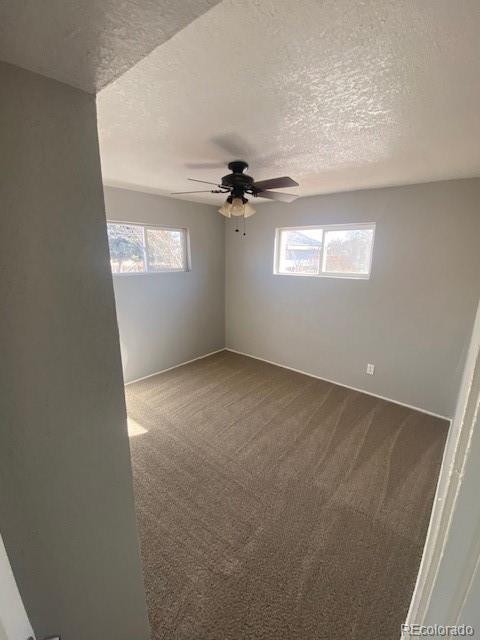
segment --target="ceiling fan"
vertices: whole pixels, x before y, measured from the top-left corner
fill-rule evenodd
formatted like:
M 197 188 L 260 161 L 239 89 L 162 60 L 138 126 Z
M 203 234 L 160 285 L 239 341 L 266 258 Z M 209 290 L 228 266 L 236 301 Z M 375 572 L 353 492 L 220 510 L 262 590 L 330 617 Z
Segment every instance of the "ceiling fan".
M 218 193 L 229 194 L 219 211 L 224 217 L 239 216 L 248 217 L 254 214 L 255 210 L 244 195 L 248 194 L 252 196 L 288 203 L 293 201 L 299 196 L 282 192 L 271 191 L 270 189 L 299 186 L 297 182 L 286 176 L 255 182 L 253 178 L 243 172 L 249 167 L 246 161 L 236 160 L 228 163 L 228 168 L 231 172 L 221 178 L 221 183 L 216 183 L 189 178 L 192 181 L 213 185 L 216 189 L 172 193 L 171 195 L 181 195 L 193 193 Z

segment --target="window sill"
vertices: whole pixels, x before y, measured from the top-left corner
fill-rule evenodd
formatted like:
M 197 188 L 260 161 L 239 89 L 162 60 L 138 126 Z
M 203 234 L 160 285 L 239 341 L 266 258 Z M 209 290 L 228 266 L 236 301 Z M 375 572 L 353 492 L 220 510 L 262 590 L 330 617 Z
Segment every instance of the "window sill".
M 296 277 L 311 278 L 330 278 L 339 279 L 362 280 L 370 280 L 370 274 L 354 274 L 332 273 L 311 274 L 295 273 L 277 272 L 273 272 L 273 275 L 278 276 Z
M 112 277 L 121 277 L 144 276 L 155 276 L 169 274 L 189 273 L 191 270 L 180 269 L 175 270 L 156 271 L 140 272 L 128 272 L 116 273 L 112 272 Z

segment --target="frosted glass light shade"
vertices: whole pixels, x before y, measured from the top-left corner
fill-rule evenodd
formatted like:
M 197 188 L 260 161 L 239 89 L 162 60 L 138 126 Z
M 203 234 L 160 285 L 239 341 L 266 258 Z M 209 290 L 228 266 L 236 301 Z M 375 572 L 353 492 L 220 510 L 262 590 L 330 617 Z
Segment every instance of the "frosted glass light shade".
M 231 215 L 236 216 L 242 216 L 244 213 L 244 204 L 242 199 L 237 197 L 238 198 L 233 198 L 231 206 Z
M 230 219 L 231 215 L 232 204 L 227 201 L 226 200 L 222 207 L 217 211 L 226 217 Z
M 246 202 L 244 205 L 244 217 L 246 218 L 251 216 L 256 213 L 256 210 L 251 206 L 249 202 Z

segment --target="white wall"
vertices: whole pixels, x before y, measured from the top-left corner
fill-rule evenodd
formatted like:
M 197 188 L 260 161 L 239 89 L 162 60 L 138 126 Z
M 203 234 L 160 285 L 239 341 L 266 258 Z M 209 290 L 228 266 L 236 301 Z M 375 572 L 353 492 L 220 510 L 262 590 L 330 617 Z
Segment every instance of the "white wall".
M 454 419 L 449 434 L 420 570 L 408 617 L 408 624 L 470 625 L 475 628 L 477 634 L 480 627 L 480 613 L 478 605 L 480 601 L 480 503 L 478 496 L 480 457 L 480 309 L 479 305 L 474 325 Z
M 0 327 L 0 518 L 3 540 L 30 620 L 38 637 L 60 634 L 65 640 L 147 640 L 149 634 L 136 531 L 121 365 L 109 260 L 98 147 L 94 97 L 52 80 L 0 62 L 0 124 L 1 128 L 0 181 L 1 224 L 0 243 L 1 300 Z
M 328 195 L 301 199 L 290 205 L 270 204 L 258 207 L 258 213 L 247 221 L 247 238 L 233 232 L 233 220 L 226 229 L 226 339 L 228 347 L 449 417 L 453 415 L 469 335 L 480 290 L 480 252 L 478 248 L 480 233 L 480 179 L 471 179 Z M 275 227 L 356 222 L 377 222 L 371 279 L 367 280 L 297 277 L 272 275 Z M 376 364 L 375 376 L 365 375 L 366 363 Z
M 477 415 L 472 429 L 470 445 L 463 464 L 461 481 L 459 485 L 451 522 L 437 573 L 423 621 L 426 624 L 467 624 L 473 626 L 478 634 L 480 627 L 480 519 L 479 497 L 480 441 L 480 420 L 479 407 L 480 377 L 477 372 Z
M 0 536 L 0 640 L 9 640 L 26 639 L 34 634 L 27 616 L 8 558 L 1 535 Z
M 224 311 L 224 279 L 225 269 L 224 246 L 224 220 L 213 207 L 135 191 L 105 187 L 106 217 L 111 220 L 129 221 L 188 228 L 191 253 L 191 270 L 187 272 L 159 273 L 113 276 L 125 382 L 128 382 L 222 348 L 225 344 Z
M 480 308 L 479 308 L 473 334 L 462 388 L 457 409 L 459 433 L 455 449 L 452 453 L 452 466 L 442 469 L 442 477 L 447 475 L 454 486 L 454 493 L 451 517 L 441 551 L 441 558 L 439 562 L 424 618 L 426 624 L 442 623 L 447 624 L 468 624 L 476 628 L 477 634 L 480 628 L 480 502 L 478 498 L 480 471 Z M 448 503 L 448 496 L 442 495 L 444 501 Z M 446 457 L 448 462 L 449 448 L 447 447 Z M 455 422 L 451 432 L 455 432 Z

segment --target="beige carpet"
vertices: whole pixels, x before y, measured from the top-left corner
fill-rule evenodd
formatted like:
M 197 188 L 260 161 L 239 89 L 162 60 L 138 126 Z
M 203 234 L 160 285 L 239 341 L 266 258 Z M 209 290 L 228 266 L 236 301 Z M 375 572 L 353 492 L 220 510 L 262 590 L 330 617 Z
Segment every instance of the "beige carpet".
M 156 640 L 397 640 L 406 615 L 420 560 L 447 431 L 447 422 L 372 397 L 235 354 L 223 352 L 127 387 L 128 413 L 142 432 L 131 438 L 137 510 L 152 636 Z

